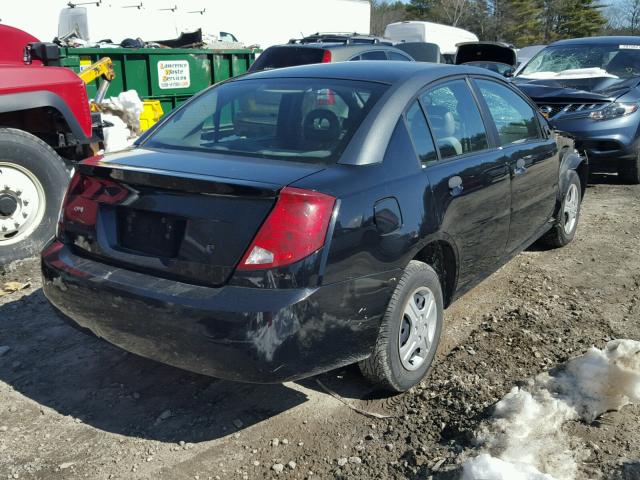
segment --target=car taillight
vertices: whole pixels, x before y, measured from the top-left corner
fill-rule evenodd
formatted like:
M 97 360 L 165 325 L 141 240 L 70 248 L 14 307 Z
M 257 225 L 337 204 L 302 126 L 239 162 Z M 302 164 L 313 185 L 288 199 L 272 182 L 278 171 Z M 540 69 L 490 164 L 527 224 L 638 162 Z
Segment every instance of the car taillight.
M 90 227 L 95 226 L 97 218 L 98 209 L 100 204 L 115 204 L 126 198 L 128 191 L 125 187 L 111 180 L 95 177 L 83 175 L 76 172 L 71 180 L 63 202 L 58 228 L 59 236 L 64 230 L 66 224 L 72 223 Z
M 330 50 L 324 50 L 322 60 L 321 64 L 322 63 L 331 63 L 332 59 L 332 54 Z
M 335 198 L 329 195 L 307 190 L 289 187 L 285 187 L 281 192 L 274 208 L 269 215 L 246 252 L 238 267 L 241 270 L 264 269 L 282 266 L 297 262 L 321 248 L 324 244 L 335 202 Z

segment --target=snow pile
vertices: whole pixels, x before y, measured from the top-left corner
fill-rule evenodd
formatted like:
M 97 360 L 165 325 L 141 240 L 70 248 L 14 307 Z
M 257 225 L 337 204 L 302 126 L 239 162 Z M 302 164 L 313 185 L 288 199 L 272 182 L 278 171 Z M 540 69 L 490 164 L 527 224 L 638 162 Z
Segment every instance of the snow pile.
M 102 113 L 102 120 L 113 126 L 107 126 L 103 129 L 105 144 L 105 153 L 119 151 L 130 147 L 136 139 L 140 132 L 140 116 L 143 111 L 143 103 L 135 90 L 129 90 L 119 94 L 117 97 L 113 97 L 103 100 L 99 106 Z
M 555 480 L 551 475 L 541 473 L 534 467 L 528 464 L 516 463 L 508 462 L 492 456 L 488 454 L 481 454 L 465 463 L 462 480 Z
M 593 347 L 584 354 L 569 361 L 550 372 L 545 372 L 530 380 L 524 388 L 515 387 L 496 405 L 493 417 L 478 435 L 478 440 L 487 453 L 466 461 L 463 466 L 463 480 L 571 480 L 575 478 L 578 462 L 588 456 L 584 450 L 573 448 L 562 428 L 563 423 L 573 420 L 582 420 L 591 422 L 606 411 L 617 410 L 628 404 L 640 402 L 640 342 L 631 340 L 616 340 L 608 343 L 603 351 Z
M 140 133 L 140 117 L 143 111 L 143 103 L 135 90 L 129 90 L 121 93 L 116 97 L 111 97 L 100 102 L 100 110 L 109 113 L 119 116 L 127 125 L 130 130 L 135 134 Z
M 103 131 L 105 147 L 105 153 L 120 151 L 125 149 L 131 146 L 137 137 L 133 136 L 129 128 L 120 117 L 110 114 L 102 114 L 102 119 L 104 123 Z

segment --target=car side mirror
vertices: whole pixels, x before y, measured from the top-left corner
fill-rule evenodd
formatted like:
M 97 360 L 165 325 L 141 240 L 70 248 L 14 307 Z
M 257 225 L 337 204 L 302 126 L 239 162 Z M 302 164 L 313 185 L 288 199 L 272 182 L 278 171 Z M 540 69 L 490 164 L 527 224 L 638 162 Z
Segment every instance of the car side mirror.
M 503 74 L 505 78 L 506 77 L 509 78 L 514 76 L 515 69 L 513 68 L 509 68 L 511 69 L 507 69 Z

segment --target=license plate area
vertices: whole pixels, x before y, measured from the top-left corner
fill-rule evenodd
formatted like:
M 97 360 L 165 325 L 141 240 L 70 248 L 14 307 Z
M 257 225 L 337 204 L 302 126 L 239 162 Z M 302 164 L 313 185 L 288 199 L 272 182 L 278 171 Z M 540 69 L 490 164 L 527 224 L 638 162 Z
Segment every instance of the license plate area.
M 119 207 L 117 213 L 118 247 L 134 252 L 156 257 L 171 258 L 177 257 L 186 228 L 186 219 L 166 214 L 129 208 Z

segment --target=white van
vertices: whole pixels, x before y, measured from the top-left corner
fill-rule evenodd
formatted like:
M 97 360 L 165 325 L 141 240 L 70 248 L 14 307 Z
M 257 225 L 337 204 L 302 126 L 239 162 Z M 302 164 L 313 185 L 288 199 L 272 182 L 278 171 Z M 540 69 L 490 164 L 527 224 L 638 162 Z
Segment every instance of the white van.
M 473 33 L 463 29 L 435 23 L 423 21 L 403 21 L 387 25 L 385 29 L 384 37 L 389 39 L 394 43 L 417 42 L 427 42 L 437 44 L 444 57 L 451 61 L 455 55 L 458 43 L 478 41 L 478 37 Z

